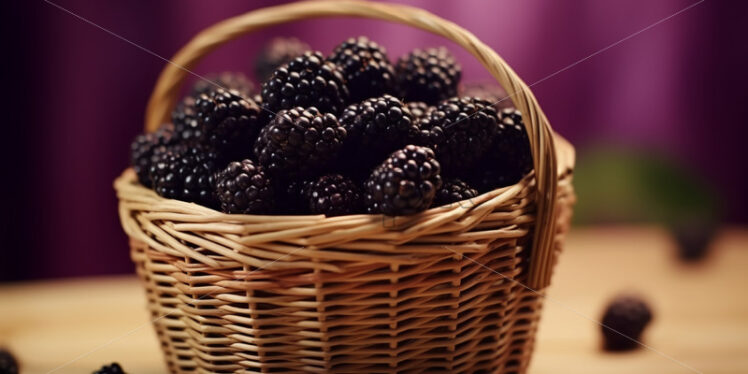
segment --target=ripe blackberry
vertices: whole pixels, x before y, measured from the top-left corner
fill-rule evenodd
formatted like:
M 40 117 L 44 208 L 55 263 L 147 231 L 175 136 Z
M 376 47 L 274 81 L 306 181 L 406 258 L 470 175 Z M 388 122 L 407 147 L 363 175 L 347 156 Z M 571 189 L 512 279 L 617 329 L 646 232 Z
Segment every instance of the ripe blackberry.
M 244 98 L 249 98 L 252 94 L 254 90 L 254 85 L 243 73 L 237 72 L 221 72 L 223 73 L 207 75 L 205 79 L 201 79 L 195 82 L 189 95 L 190 96 L 196 98 L 203 94 L 207 94 L 219 88 L 229 91 L 236 91 L 238 95 Z
M 230 159 L 240 159 L 251 155 L 252 147 L 262 125 L 259 106 L 250 99 L 244 99 L 235 91 L 227 91 L 219 88 L 200 95 L 195 102 L 198 124 L 201 134 L 200 142 Z
M 213 193 L 214 181 L 214 174 L 218 168 L 218 156 L 214 153 L 203 148 L 179 146 L 154 154 L 150 170 L 150 175 L 156 193 L 163 197 L 198 203 L 210 207 L 216 207 L 216 201 Z
M 254 71 L 258 81 L 263 82 L 271 76 L 274 70 L 306 52 L 311 49 L 309 45 L 296 38 L 288 38 L 278 37 L 271 40 L 262 50 L 257 56 L 254 63 Z
M 172 113 L 172 122 L 174 125 L 174 132 L 178 143 L 186 145 L 192 145 L 197 144 L 202 135 L 200 127 L 197 121 L 197 115 L 195 107 L 195 98 L 191 96 L 186 96 L 176 107 Z
M 618 295 L 607 307 L 603 315 L 601 328 L 604 340 L 604 349 L 611 351 L 617 351 L 630 350 L 638 347 L 638 343 L 645 328 L 652 319 L 652 312 L 646 302 L 637 296 L 629 295 Z
M 492 145 L 478 165 L 477 170 L 483 170 L 480 183 L 483 188 L 492 189 L 517 183 L 525 175 L 532 170 L 533 162 L 527 133 L 523 123 L 521 113 L 513 108 L 508 108 L 501 111 L 499 118 L 498 132 Z
M 458 202 L 465 200 L 471 199 L 478 196 L 478 191 L 472 188 L 466 183 L 458 178 L 444 181 L 443 185 L 436 193 L 433 206 L 441 206 Z
M 103 366 L 98 370 L 93 373 L 94 374 L 125 374 L 124 370 L 123 370 L 119 364 L 115 362 L 109 365 L 105 365 Z
M 443 101 L 425 117 L 420 120 L 420 125 L 423 144 L 434 148 L 446 173 L 454 173 L 472 167 L 489 148 L 498 130 L 498 119 L 495 109 L 486 100 L 468 97 L 454 98 Z
M 362 202 L 360 189 L 357 184 L 350 179 L 339 174 L 326 174 L 310 182 L 303 189 L 303 195 L 309 208 L 309 212 L 313 214 L 323 214 L 327 216 L 337 216 L 358 213 L 361 211 Z
M 491 102 L 498 112 L 506 108 L 515 107 L 508 93 L 500 86 L 494 83 L 470 83 L 460 87 L 460 96 L 469 96 L 483 99 Z
M 488 164 L 484 158 L 478 165 L 469 175 L 467 179 L 477 190 L 480 193 L 488 192 L 498 188 L 509 186 L 517 183 L 522 178 L 520 177 L 504 174 L 504 170 L 508 168 L 503 164 L 507 161 L 499 161 L 498 163 Z
M 428 112 L 434 108 L 423 102 L 410 102 L 405 105 L 410 111 L 414 118 L 414 119 L 418 120 L 426 116 Z
M 298 107 L 280 111 L 274 119 L 266 126 L 262 130 L 255 144 L 254 151 L 257 158 L 270 174 L 279 177 L 307 176 L 329 164 L 337 155 L 348 133 L 338 122 L 335 116 L 329 113 L 323 114 L 313 107 L 305 109 Z
M 389 95 L 365 100 L 359 104 L 351 104 L 341 115 L 340 122 L 349 134 L 345 145 L 343 163 L 368 171 L 379 163 L 383 159 L 394 151 L 403 147 L 420 134 L 417 124 L 409 110 L 399 99 Z
M 149 173 L 152 157 L 156 148 L 169 146 L 176 143 L 176 138 L 174 135 L 174 128 L 172 124 L 164 124 L 156 131 L 152 133 L 146 133 L 138 135 L 131 144 L 131 164 L 137 175 L 138 179 L 143 186 L 150 187 L 152 186 Z
M 440 101 L 457 95 L 457 90 L 461 75 L 461 67 L 445 47 L 431 48 L 425 50 L 417 49 L 399 59 L 396 65 L 397 84 L 400 91 L 400 96 L 407 101 L 422 101 L 428 104 L 433 105 Z
M 216 194 L 223 212 L 235 214 L 259 214 L 272 212 L 273 204 L 273 190 L 270 179 L 265 174 L 262 167 L 255 165 L 253 161 L 246 159 L 240 162 L 232 162 L 224 169 L 216 174 L 215 178 L 216 188 Z
M 304 196 L 305 190 L 310 182 L 304 179 L 292 179 L 280 177 L 275 177 L 273 181 L 275 200 L 275 213 L 284 214 L 308 214 L 308 204 Z
M 0 348 L 0 374 L 19 374 L 19 367 L 18 363 L 13 355 L 9 351 Z
M 430 148 L 412 145 L 408 145 L 404 148 L 393 153 L 380 165 L 373 172 L 365 183 L 364 200 L 368 213 L 382 213 L 393 216 L 413 214 L 427 209 L 432 203 L 436 193 L 442 186 L 439 163 Z
M 275 70 L 272 75 L 262 86 L 262 99 L 266 109 L 276 113 L 282 109 L 290 109 L 296 107 L 316 107 L 320 112 L 337 114 L 342 111 L 349 95 L 348 89 L 341 69 L 335 64 L 325 60 L 321 52 L 307 52 Z
M 371 97 L 375 97 L 390 92 L 394 84 L 394 70 L 388 58 L 385 48 L 363 36 L 356 38 L 350 38 L 336 47 L 328 59 L 339 66 L 342 70 L 350 92 L 350 99 L 353 103 Z

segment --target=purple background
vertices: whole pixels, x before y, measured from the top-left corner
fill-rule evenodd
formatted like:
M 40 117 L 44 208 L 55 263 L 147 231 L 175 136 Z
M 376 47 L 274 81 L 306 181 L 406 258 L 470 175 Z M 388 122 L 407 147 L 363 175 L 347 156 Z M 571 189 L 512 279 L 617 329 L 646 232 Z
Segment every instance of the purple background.
M 694 3 L 676 0 L 471 1 L 422 1 L 403 1 L 432 11 L 467 28 L 502 55 L 529 85 L 544 80 L 532 87 L 554 127 L 577 145 L 583 157 L 585 146 L 602 141 L 655 149 L 672 155 L 709 179 L 724 197 L 729 222 L 748 222 L 744 147 L 748 114 L 744 91 L 748 87 L 746 38 L 748 27 L 748 3 L 708 0 L 550 78 L 542 79 Z M 45 2 L 6 2 L 2 27 L 6 48 L 4 78 L 6 96 L 3 157 L 4 184 L 0 280 L 131 272 L 126 238 L 119 226 L 112 180 L 127 166 L 129 141 L 142 129 L 145 104 L 164 62 Z M 174 0 L 158 2 L 53 0 L 58 4 L 168 59 L 199 30 L 230 16 L 275 2 L 235 0 L 215 2 Z M 387 47 L 393 59 L 414 47 L 446 44 L 442 39 L 402 26 L 374 21 L 328 19 L 301 22 L 248 36 L 219 49 L 195 70 L 200 74 L 223 70 L 248 70 L 253 56 L 264 41 L 275 35 L 297 35 L 325 54 L 342 39 L 364 33 Z M 468 55 L 447 42 L 464 67 L 464 82 L 490 79 L 481 66 Z

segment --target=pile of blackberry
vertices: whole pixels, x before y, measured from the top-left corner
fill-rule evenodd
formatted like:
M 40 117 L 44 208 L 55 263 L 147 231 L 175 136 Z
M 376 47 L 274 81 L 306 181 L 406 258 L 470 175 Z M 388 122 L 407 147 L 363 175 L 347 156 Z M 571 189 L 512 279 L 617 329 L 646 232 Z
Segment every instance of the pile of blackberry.
M 529 143 L 519 111 L 495 104 L 500 88 L 460 86 L 461 66 L 445 47 L 416 49 L 392 62 L 383 46 L 361 35 L 341 42 L 327 57 L 296 38 L 273 39 L 254 60 L 255 76 L 262 82 L 255 84 L 242 73 L 225 72 L 197 82 L 175 108 L 170 121 L 153 133 L 137 135 L 131 146 L 131 163 L 140 183 L 164 197 L 191 202 L 232 214 L 319 214 L 329 216 L 360 214 L 408 215 L 442 205 L 469 203 L 477 194 L 519 182 L 532 168 Z

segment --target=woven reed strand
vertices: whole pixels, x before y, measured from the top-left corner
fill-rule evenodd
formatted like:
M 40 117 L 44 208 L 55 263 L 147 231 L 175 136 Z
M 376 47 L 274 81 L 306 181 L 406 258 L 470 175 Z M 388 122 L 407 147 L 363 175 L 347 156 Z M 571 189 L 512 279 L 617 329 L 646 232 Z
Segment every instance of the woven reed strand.
M 147 108 L 146 129 L 153 130 L 167 118 L 189 69 L 216 47 L 249 32 L 280 23 L 309 18 L 337 16 L 367 17 L 407 24 L 451 39 L 474 55 L 509 92 L 516 92 L 513 101 L 524 114 L 536 170 L 516 185 L 489 192 L 474 199 L 405 217 L 355 215 L 339 217 L 226 215 L 198 205 L 162 198 L 138 184 L 131 169 L 115 181 L 122 224 L 131 241 L 132 257 L 145 284 L 154 324 L 171 372 L 372 373 L 445 372 L 456 373 L 522 373 L 529 362 L 543 293 L 567 228 L 574 198 L 570 180 L 575 151 L 566 141 L 554 134 L 530 90 L 497 54 L 464 29 L 420 9 L 399 5 L 351 1 L 314 1 L 265 8 L 223 21 L 201 32 L 177 53 L 161 74 Z

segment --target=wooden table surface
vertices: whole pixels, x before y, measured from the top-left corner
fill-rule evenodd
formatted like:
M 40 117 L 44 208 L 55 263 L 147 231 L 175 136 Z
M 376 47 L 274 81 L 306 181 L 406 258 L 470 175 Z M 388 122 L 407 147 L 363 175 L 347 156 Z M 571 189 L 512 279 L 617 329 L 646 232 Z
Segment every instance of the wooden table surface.
M 538 342 L 530 373 L 713 373 L 748 373 L 748 229 L 728 229 L 720 234 L 707 261 L 699 265 L 686 265 L 674 260 L 674 243 L 665 232 L 656 228 L 630 227 L 609 227 L 605 228 L 580 228 L 573 230 L 549 291 L 538 337 Z M 110 277 L 0 285 L 0 345 L 9 346 L 22 361 L 23 373 L 90 373 L 105 362 L 119 361 L 130 374 L 166 372 L 155 337 L 148 320 L 143 293 L 135 277 Z M 607 354 L 600 351 L 598 320 L 605 301 L 620 290 L 640 290 L 653 304 L 655 318 L 643 341 L 652 348 L 624 354 Z

